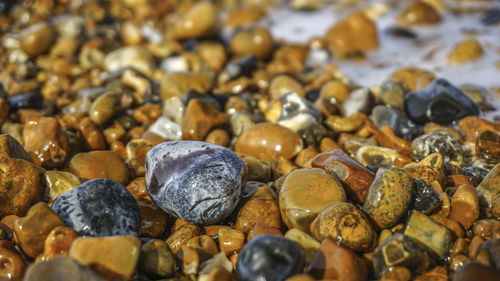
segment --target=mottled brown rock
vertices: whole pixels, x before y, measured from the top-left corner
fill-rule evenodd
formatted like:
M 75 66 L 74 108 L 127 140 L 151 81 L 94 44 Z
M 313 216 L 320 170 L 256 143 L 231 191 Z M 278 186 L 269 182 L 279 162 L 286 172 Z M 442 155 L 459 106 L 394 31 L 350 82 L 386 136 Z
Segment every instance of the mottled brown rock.
M 377 235 L 364 213 L 350 203 L 340 202 L 341 203 L 336 203 L 326 209 L 318 215 L 311 225 L 311 231 L 318 241 L 328 238 L 341 245 L 356 251 L 368 251 L 374 248 L 377 239 Z
M 191 99 L 188 105 L 181 123 L 183 140 L 194 140 L 203 141 L 210 131 L 218 127 L 229 126 L 229 121 L 226 115 L 215 108 L 214 105 L 209 102 L 198 99 Z
M 160 91 L 163 102 L 172 97 L 182 98 L 189 90 L 193 90 L 199 93 L 206 93 L 212 86 L 212 82 L 211 78 L 207 75 L 199 73 L 191 73 L 171 72 L 167 72 L 161 81 L 160 86 Z
M 343 182 L 348 198 L 357 203 L 364 203 L 368 191 L 375 177 L 374 174 L 358 162 L 347 156 L 344 152 L 339 149 L 336 149 L 332 151 L 321 153 L 312 160 L 312 166 L 315 167 L 323 168 L 330 173 L 333 174 Z
M 443 170 L 437 167 L 429 166 L 413 166 L 415 167 L 404 168 L 404 172 L 405 171 L 413 178 L 419 178 L 423 180 L 427 185 L 431 185 L 433 181 L 437 181 L 441 186 L 445 186 L 446 182 L 446 176 Z
M 245 29 L 235 33 L 231 39 L 230 44 L 230 49 L 233 54 L 238 57 L 243 57 L 249 55 L 254 55 L 260 59 L 265 59 L 269 57 L 273 50 L 274 46 L 273 39 L 271 34 L 267 28 L 263 27 L 256 26 L 249 29 Z
M 395 135 L 394 132 L 390 126 L 384 126 L 379 130 L 375 136 L 375 138 L 380 145 L 384 147 L 391 148 L 396 150 L 400 153 L 411 157 L 412 151 L 411 147 L 411 143 Z
M 412 275 L 410 271 L 405 267 L 401 266 L 397 266 L 392 268 L 392 270 L 382 276 L 379 280 L 380 281 L 410 281 L 412 277 Z
M 320 153 L 312 146 L 309 146 L 298 154 L 295 160 L 295 162 L 299 167 L 306 168 L 311 168 L 310 165 L 311 162 L 314 157 Z
M 147 140 L 137 139 L 138 140 L 133 140 L 127 143 L 126 148 L 127 160 L 126 158 L 125 163 L 129 170 L 130 175 L 132 178 L 141 177 L 145 176 L 145 163 L 146 153 L 154 146 L 151 142 Z
M 382 229 L 394 226 L 396 223 L 406 210 L 410 202 L 413 185 L 413 180 L 410 175 L 401 169 L 391 168 L 380 168 L 377 173 L 375 178 L 369 190 L 365 201 L 363 205 L 362 209 L 373 221 L 378 228 Z
M 7 135 L 0 135 L 0 217 L 11 215 L 23 216 L 31 206 L 42 199 L 45 188 L 43 177 L 44 170 L 33 163 L 30 157 L 20 144 L 13 138 Z
M 331 81 L 324 84 L 321 88 L 318 101 L 316 101 L 320 103 L 321 111 L 324 114 L 328 116 L 340 113 L 341 103 L 348 97 L 350 90 L 347 84 L 340 81 Z
M 39 22 L 41 23 L 34 24 L 22 30 L 19 35 L 20 44 L 22 49 L 26 53 L 30 56 L 36 56 L 42 54 L 48 50 L 52 44 L 56 35 L 52 27 L 46 22 Z
M 158 240 L 151 240 L 143 244 L 138 265 L 139 271 L 144 274 L 151 278 L 163 278 L 171 276 L 175 272 L 176 268 L 176 262 L 174 257 L 168 246 L 164 241 Z
M 271 123 L 260 123 L 243 132 L 238 138 L 235 147 L 235 151 L 238 155 L 247 156 L 253 156 L 263 160 L 271 160 L 276 156 L 280 155 L 287 159 L 291 159 L 301 151 L 303 147 L 303 143 L 302 139 L 299 135 L 288 129 L 279 125 Z
M 322 242 L 318 252 L 306 270 L 308 274 L 319 280 L 330 279 L 341 281 L 362 281 L 367 280 L 368 274 L 366 267 L 362 260 L 351 250 L 341 247 L 329 239 L 322 240 Z
M 32 117 L 28 119 L 23 131 L 23 140 L 24 146 L 30 155 L 37 164 L 45 168 L 51 168 L 58 167 L 64 164 L 68 156 L 70 148 L 68 139 L 66 134 L 62 129 L 57 119 L 50 117 Z
M 85 145 L 88 150 L 102 150 L 106 149 L 105 137 L 104 137 L 103 133 L 97 124 L 94 123 L 89 117 L 85 117 L 79 122 L 78 127 L 79 132 L 81 133 L 85 142 Z
M 299 169 L 289 174 L 285 180 L 280 190 L 279 201 L 279 206 L 284 223 L 290 228 L 295 228 L 309 233 L 311 223 L 321 211 L 335 203 L 346 201 L 347 197 L 341 183 L 334 177 L 319 169 Z
M 281 226 L 281 216 L 276 196 L 273 190 L 268 185 L 263 185 L 257 189 L 257 190 L 251 197 L 242 207 L 238 213 L 235 225 L 235 229 L 239 230 L 247 234 L 254 226 L 258 222 L 264 223 L 271 227 L 279 229 Z
M 253 181 L 266 182 L 270 179 L 271 175 L 271 164 L 269 161 L 261 160 L 255 157 L 251 156 L 243 157 L 243 161 L 245 162 L 245 174 L 248 181 Z
M 247 236 L 247 241 L 249 241 L 255 237 L 262 234 L 274 234 L 282 236 L 283 235 L 280 229 L 273 227 L 261 222 L 257 222 L 253 227 L 248 233 Z
M 376 24 L 362 12 L 355 12 L 339 22 L 329 29 L 326 34 L 325 39 L 330 49 L 336 57 L 342 57 L 361 52 L 370 51 L 378 47 L 378 40 Z
M 186 245 L 182 245 L 179 249 L 176 254 L 177 260 L 181 261 L 180 262 L 181 272 L 186 275 L 194 275 L 198 274 L 199 270 L 200 263 L 202 262 L 200 254 L 197 250 L 190 247 Z
M 129 178 L 129 173 L 127 168 L 120 156 L 114 152 L 110 151 L 94 151 L 86 153 L 78 153 L 72 158 L 69 164 L 69 171 L 77 176 L 84 181 L 97 178 L 107 178 L 116 181 L 125 186 L 127 185 Z
M 408 5 L 397 17 L 397 22 L 402 25 L 430 25 L 440 23 L 442 19 L 440 15 L 433 6 L 423 1 L 417 0 Z
M 166 242 L 173 253 L 176 254 L 179 250 L 182 245 L 183 245 L 192 238 L 201 234 L 199 229 L 196 225 L 192 224 L 186 223 L 174 232 L 167 238 Z
M 80 237 L 75 240 L 70 248 L 69 255 L 80 263 L 87 266 L 96 272 L 105 279 L 111 281 L 121 281 L 130 280 L 135 271 L 139 257 L 141 248 L 141 242 L 137 237 L 129 236 L 114 236 L 110 237 Z
M 15 221 L 14 230 L 18 243 L 25 254 L 32 258 L 34 258 L 43 252 L 45 239 L 54 228 L 58 226 L 65 226 L 64 222 L 46 203 L 40 202 L 31 207 L 25 217 L 19 218 Z
M 389 80 L 395 82 L 402 82 L 407 86 L 410 91 L 414 91 L 422 89 L 429 85 L 435 78 L 434 74 L 428 71 L 421 69 L 413 67 L 410 67 L 399 69 L 392 73 Z
M 481 132 L 488 130 L 495 132 L 500 132 L 500 123 L 493 122 L 480 118 L 476 116 L 468 116 L 463 118 L 462 118 L 458 124 L 458 129 L 465 134 L 467 139 L 475 141 Z
M 0 264 L 2 265 L 0 268 L 0 280 L 11 280 L 18 281 L 22 280 L 26 267 L 26 263 L 23 258 L 21 254 L 16 250 L 12 242 L 5 240 L 0 240 Z
M 71 246 L 74 240 L 78 237 L 78 233 L 72 229 L 64 226 L 58 226 L 52 229 L 45 240 L 44 245 L 44 250 L 42 254 L 37 257 L 37 261 L 44 261 L 52 259 L 61 256 L 68 256 Z
M 145 104 L 141 106 L 134 110 L 133 115 L 134 119 L 139 123 L 141 124 L 150 125 L 154 123 L 162 114 L 162 112 L 161 108 L 159 104 Z
M 429 217 L 437 223 L 445 227 L 452 233 L 454 238 L 461 238 L 465 237 L 465 232 L 462 226 L 456 221 L 452 219 L 445 217 L 442 216 L 438 214 L 434 214 Z
M 217 72 L 221 71 L 227 59 L 227 55 L 225 51 L 224 45 L 220 43 L 212 41 L 204 41 L 197 44 L 197 50 L 199 54 L 204 61 L 212 70 Z
M 472 186 L 466 184 L 460 186 L 454 194 L 451 201 L 451 209 L 449 217 L 454 220 L 460 223 L 466 230 L 470 228 L 473 224 L 479 217 L 479 202 L 475 188 Z

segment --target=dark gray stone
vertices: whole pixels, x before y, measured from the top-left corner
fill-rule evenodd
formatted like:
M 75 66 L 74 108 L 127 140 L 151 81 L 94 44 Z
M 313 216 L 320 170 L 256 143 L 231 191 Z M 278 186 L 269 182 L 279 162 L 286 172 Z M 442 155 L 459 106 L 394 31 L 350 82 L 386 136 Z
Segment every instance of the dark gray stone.
M 167 213 L 181 219 L 198 224 L 213 224 L 227 217 L 235 209 L 240 197 L 241 187 L 244 183 L 243 176 L 244 163 L 235 153 L 224 147 L 209 143 L 193 141 L 163 142 L 149 151 L 146 156 L 146 187 L 151 198 Z
M 422 179 L 418 178 L 414 180 L 414 186 L 412 192 L 412 201 L 409 209 L 414 209 L 419 211 L 427 215 L 433 212 L 439 205 L 441 201 L 439 195 L 429 186 L 422 180 Z
M 383 105 L 378 105 L 373 108 L 371 118 L 377 128 L 380 129 L 385 126 L 390 126 L 393 130 L 396 135 L 408 141 L 411 141 L 422 134 L 422 128 L 407 118 L 404 113 L 397 109 L 389 106 Z
M 120 184 L 112 180 L 101 178 L 88 181 L 76 188 L 68 191 L 59 196 L 53 203 L 52 208 L 65 222 L 67 226 L 76 230 L 80 235 L 95 236 L 130 235 L 136 236 L 140 230 L 141 218 L 139 208 L 132 194 L 124 187 Z

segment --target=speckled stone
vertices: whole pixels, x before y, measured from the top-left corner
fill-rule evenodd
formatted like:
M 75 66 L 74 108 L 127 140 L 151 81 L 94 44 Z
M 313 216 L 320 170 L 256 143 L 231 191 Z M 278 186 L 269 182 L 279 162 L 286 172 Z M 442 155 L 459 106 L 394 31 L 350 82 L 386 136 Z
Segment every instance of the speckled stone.
M 156 146 L 147 153 L 146 160 L 146 185 L 151 198 L 165 211 L 169 214 L 187 221 L 200 224 L 209 224 L 217 222 L 228 216 L 234 209 L 239 200 L 243 178 L 244 163 L 238 156 L 228 149 L 214 144 L 194 141 L 176 141 L 162 143 Z
M 463 159 L 464 153 L 462 148 L 457 140 L 451 135 L 447 132 L 443 130 L 435 130 L 421 136 L 416 139 L 412 141 L 412 151 L 416 160 L 420 160 L 424 158 L 432 153 L 437 152 L 441 153 L 443 155 L 445 164 L 452 165 L 459 167 L 463 166 Z
M 139 231 L 141 223 L 141 218 L 139 208 L 135 200 L 128 190 L 117 182 L 107 179 L 95 179 L 86 182 L 78 187 L 70 190 L 57 198 L 52 205 L 52 209 L 65 221 L 66 225 L 76 230 L 80 235 L 95 236 L 126 235 L 137 235 Z
M 493 203 L 500 198 L 500 184 L 499 180 L 500 176 L 500 163 L 494 166 L 477 187 L 477 190 L 479 194 L 479 200 L 481 207 L 492 207 Z

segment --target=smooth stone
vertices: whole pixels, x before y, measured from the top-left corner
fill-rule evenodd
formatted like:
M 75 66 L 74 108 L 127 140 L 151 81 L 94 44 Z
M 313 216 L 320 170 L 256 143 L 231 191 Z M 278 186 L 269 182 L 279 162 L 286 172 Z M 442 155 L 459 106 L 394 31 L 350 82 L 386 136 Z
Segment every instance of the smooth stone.
M 38 166 L 34 164 L 31 158 L 18 141 L 8 135 L 2 134 L 0 138 L 0 217 L 4 217 L 10 215 L 24 216 L 30 207 L 43 199 L 45 188 L 45 184 L 43 180 L 43 176 L 44 170 Z
M 278 98 L 281 105 L 280 116 L 275 120 L 269 120 L 274 122 L 295 132 L 305 129 L 309 127 L 313 124 L 318 122 L 319 118 L 319 114 L 308 101 L 303 98 L 295 92 L 291 92 L 282 95 Z
M 24 29 L 19 33 L 19 39 L 21 47 L 25 53 L 32 57 L 37 56 L 46 52 L 51 46 L 55 38 L 55 33 L 52 27 L 46 22 L 41 22 L 36 24 L 31 25 Z
M 497 159 L 500 158 L 500 134 L 489 130 L 481 132 L 476 140 L 475 150 L 477 155 L 484 158 L 493 158 Z
M 424 214 L 428 215 L 437 209 L 440 203 L 440 198 L 438 194 L 428 185 L 420 178 L 416 178 L 414 181 L 414 187 L 412 193 L 412 200 L 409 208 L 417 210 Z
M 160 240 L 150 240 L 142 245 L 141 252 L 138 264 L 138 270 L 142 273 L 151 278 L 165 278 L 170 276 L 174 274 L 176 267 L 176 261 L 173 254 L 168 246 L 164 241 Z
M 422 89 L 429 85 L 432 81 L 436 79 L 435 75 L 431 72 L 423 69 L 412 67 L 405 68 L 399 69 L 393 72 L 389 79 L 390 81 L 397 82 L 402 82 L 408 87 L 410 91 L 414 91 Z
M 193 223 L 206 224 L 216 223 L 229 215 L 235 208 L 239 200 L 241 188 L 244 183 L 243 177 L 244 163 L 240 158 L 227 148 L 208 143 L 191 141 L 177 141 L 162 143 L 156 146 L 146 154 L 146 185 L 150 196 L 164 211 L 171 215 Z
M 343 102 L 341 106 L 341 112 L 344 117 L 349 117 L 356 113 L 363 113 L 367 114 L 370 113 L 375 104 L 375 97 L 371 91 L 367 88 L 360 88 L 349 93 L 347 97 Z
M 212 35 L 216 32 L 218 15 L 217 8 L 211 1 L 200 1 L 192 6 L 183 16 L 175 20 L 172 29 L 173 36 L 177 39 L 200 38 Z
M 320 213 L 318 215 L 311 225 L 311 231 L 319 242 L 327 238 L 341 245 L 356 251 L 368 251 L 374 248 L 377 236 L 365 214 L 355 206 L 349 203 L 344 202 L 340 202 L 332 205 Z
M 236 280 L 233 274 L 229 271 L 223 268 L 219 267 L 216 267 L 206 274 L 202 275 L 199 275 L 199 281 L 236 281 Z
M 285 233 L 284 237 L 297 243 L 303 248 L 304 252 L 305 261 L 305 265 L 308 266 L 313 259 L 320 247 L 320 243 L 314 238 L 308 234 L 300 230 L 296 229 L 290 229 Z
M 26 263 L 23 258 L 23 257 L 16 249 L 11 241 L 5 240 L 0 240 L 0 263 L 3 265 L 0 269 L 0 280 L 22 280 L 26 267 Z
M 377 172 L 376 176 L 369 190 L 365 201 L 363 205 L 362 209 L 373 221 L 376 226 L 381 229 L 388 228 L 394 226 L 404 213 L 409 205 L 411 200 L 413 185 L 413 180 L 410 175 L 401 169 L 391 168 L 380 168 Z
M 114 72 L 124 68 L 131 68 L 139 72 L 148 77 L 152 77 L 155 66 L 155 64 L 152 56 L 148 50 L 140 46 L 125 46 L 108 53 L 104 59 L 103 64 L 105 69 L 109 72 Z
M 64 256 L 68 256 L 70 248 L 73 242 L 79 235 L 72 229 L 64 226 L 57 226 L 50 231 L 45 240 L 44 245 L 43 253 L 36 258 L 36 262 L 43 261 L 53 259 L 57 257 Z
M 478 247 L 475 253 L 469 253 L 474 256 L 474 260 L 479 262 L 490 267 L 491 268 L 496 270 L 497 272 L 500 271 L 500 238 L 495 238 L 484 242 Z
M 108 140 L 108 143 L 112 143 L 120 138 L 117 137 L 115 141 L 110 141 L 110 137 L 105 139 L 105 137 L 103 133 L 99 126 L 92 121 L 90 117 L 85 117 L 80 121 L 78 125 L 78 129 L 82 136 L 85 142 L 85 146 L 89 151 L 96 150 L 106 150 L 106 140 Z M 118 135 L 118 133 L 125 134 L 125 130 L 121 127 L 121 131 L 119 127 L 115 131 L 114 137 Z M 113 130 L 109 127 L 103 132 L 106 133 L 106 130 Z
M 500 176 L 500 164 L 496 164 L 489 172 L 479 184 L 476 189 L 478 191 L 480 206 L 483 207 L 487 207 L 491 208 L 493 206 L 493 202 L 497 201 L 500 196 L 500 185 L 498 179 Z
M 466 39 L 458 43 L 448 55 L 447 59 L 451 62 L 456 63 L 466 63 L 478 59 L 482 56 L 484 52 L 482 47 L 480 43 L 476 40 L 471 38 L 472 39 Z
M 167 223 L 168 215 L 159 207 L 155 203 L 149 199 L 143 198 L 135 198 L 140 211 L 141 217 L 141 227 L 139 233 L 139 237 L 145 237 L 156 238 L 162 235 L 165 231 Z
M 440 15 L 432 5 L 426 2 L 422 1 L 413 1 L 404 9 L 400 13 L 397 18 L 397 22 L 401 25 L 405 26 L 418 25 L 434 25 L 439 23 L 443 20 Z
M 129 170 L 131 178 L 144 177 L 145 175 L 145 165 L 146 155 L 149 150 L 154 146 L 150 141 L 141 139 L 136 139 L 128 142 L 126 146 L 126 154 L 127 158 L 125 159 L 125 163 Z
M 458 187 L 451 200 L 451 209 L 449 217 L 450 218 L 460 223 L 465 230 L 469 229 L 478 218 L 480 214 L 479 201 L 476 190 L 474 187 L 467 184 L 464 184 Z
M 200 235 L 192 238 L 186 242 L 186 245 L 198 251 L 202 257 L 202 259 L 211 258 L 213 257 L 219 252 L 217 244 L 214 239 L 210 236 L 205 234 L 206 235 Z M 217 236 L 219 233 L 219 231 L 217 231 Z
M 469 116 L 462 118 L 458 124 L 458 129 L 465 135 L 466 139 L 475 141 L 481 132 L 488 130 L 495 132 L 500 132 L 500 123 L 494 122 L 489 121 L 475 116 Z
M 277 228 L 277 229 L 281 228 L 281 216 L 276 193 L 267 185 L 263 185 L 257 189 L 257 190 L 243 206 L 242 206 L 237 215 L 235 225 L 235 229 L 239 230 L 247 234 L 258 222 L 264 223 L 271 227 Z
M 358 281 L 364 281 L 368 280 L 368 271 L 363 261 L 351 250 L 343 247 L 328 239 L 322 241 L 319 249 L 314 258 L 306 270 L 306 272 L 318 280 Z
M 167 72 L 160 82 L 160 91 L 161 97 L 163 101 L 168 101 L 170 98 L 175 97 L 181 98 L 188 93 L 189 90 L 193 90 L 199 93 L 206 93 L 212 86 L 212 82 L 211 78 L 207 75 L 199 73 L 181 72 Z
M 290 228 L 296 228 L 305 232 L 309 232 L 311 222 L 315 219 L 318 214 L 328 207 L 335 203 L 346 201 L 347 197 L 341 183 L 335 177 L 328 174 L 324 171 L 320 169 L 300 169 L 288 174 L 279 192 L 279 207 L 284 223 Z
M 191 140 L 200 141 L 204 140 L 211 130 L 220 127 L 227 127 L 229 123 L 228 117 L 223 113 L 219 111 L 209 102 L 198 99 L 191 99 L 188 104 L 183 118 L 181 122 L 182 134 L 184 140 Z
M 230 141 L 231 141 L 229 133 L 226 130 L 222 129 L 214 129 L 206 136 L 205 141 L 211 143 L 226 147 L 230 146 Z
M 403 111 L 404 109 L 404 99 L 405 95 L 409 92 L 409 90 L 404 83 L 399 82 L 387 81 L 381 87 L 380 93 L 377 95 L 377 99 L 379 102 L 397 109 Z
M 262 160 L 270 160 L 279 155 L 287 159 L 291 159 L 301 151 L 303 147 L 303 142 L 301 137 L 292 131 L 282 126 L 271 123 L 260 123 L 246 130 L 239 136 L 235 146 L 235 152 L 239 155 L 256 157 Z
M 139 208 L 133 196 L 123 186 L 116 182 L 108 179 L 101 178 L 88 181 L 76 188 L 72 189 L 61 195 L 54 201 L 52 208 L 64 221 L 68 227 L 75 229 L 80 235 L 95 236 L 124 235 L 137 235 L 140 229 L 141 219 Z
M 285 95 L 291 93 L 296 93 L 300 98 L 305 98 L 305 92 L 303 88 L 301 83 L 294 78 L 289 75 L 285 74 L 281 74 L 274 77 L 269 81 L 268 92 L 271 100 L 275 100 L 280 99 L 282 95 Z
M 80 264 L 75 259 L 67 257 L 59 257 L 51 260 L 35 263 L 34 263 L 27 269 L 23 281 L 43 281 L 47 280 L 70 281 L 101 281 L 105 280 L 98 275 L 88 267 Z
M 86 265 L 105 279 L 111 281 L 121 281 L 130 280 L 132 276 L 135 272 L 141 250 L 141 242 L 137 237 L 129 236 L 114 236 L 110 237 L 81 237 L 76 239 L 73 243 L 70 250 L 69 255 L 81 264 Z
M 327 30 L 325 39 L 328 46 L 335 56 L 336 57 L 343 57 L 362 52 L 370 51 L 377 48 L 379 44 L 378 41 L 376 24 L 362 12 L 354 12 Z
M 412 156 L 411 143 L 397 136 L 396 136 L 394 132 L 390 126 L 383 126 L 375 135 L 375 139 L 379 145 L 384 147 L 394 149 L 403 155 Z
M 95 124 L 102 125 L 108 122 L 116 113 L 119 110 L 122 98 L 120 93 L 113 91 L 109 91 L 111 92 L 104 93 L 97 97 L 94 101 L 90 107 L 89 112 L 89 117 Z
M 31 117 L 25 125 L 23 132 L 23 138 L 24 146 L 35 162 L 37 164 L 45 168 L 54 168 L 63 165 L 69 154 L 70 147 L 68 138 L 57 119 L 52 117 Z
M 291 277 L 285 280 L 288 281 L 314 281 L 317 279 L 314 279 L 311 275 L 304 273 L 300 274 L 298 274 Z
M 177 123 L 174 122 L 168 118 L 163 116 L 161 116 L 150 126 L 148 127 L 148 131 L 156 134 L 168 141 L 172 141 L 181 140 L 182 138 L 182 131 L 181 126 Z
M 43 107 L 43 101 L 44 103 L 43 97 L 40 92 L 41 91 L 32 91 L 30 92 L 12 96 L 7 99 L 7 103 L 8 103 L 11 111 L 15 111 L 15 110 L 27 108 L 40 109 Z
M 419 274 L 428 268 L 433 261 L 427 252 L 426 246 L 417 240 L 409 236 L 399 233 L 395 233 L 395 234 L 384 240 L 382 244 L 376 248 L 373 254 L 373 258 L 374 272 L 376 277 L 379 278 L 383 275 L 386 274 L 396 267 L 403 266 L 409 269 L 414 274 Z
M 321 88 L 318 99 L 315 104 L 319 103 L 322 113 L 328 116 L 340 113 L 341 106 L 344 100 L 348 97 L 350 90 L 348 86 L 340 81 L 331 81 L 324 84 Z
M 18 218 L 14 224 L 14 230 L 18 243 L 25 254 L 30 257 L 34 258 L 43 252 L 45 239 L 46 239 L 52 229 L 58 226 L 64 226 L 64 222 L 46 203 L 40 202 L 31 207 L 28 211 L 25 217 Z
M 439 225 L 430 218 L 416 210 L 412 210 L 403 233 L 417 240 L 424 244 L 432 250 L 431 252 L 441 260 L 445 258 L 448 254 L 448 251 L 451 249 L 453 238 L 450 231 L 443 226 Z
M 168 98 L 165 100 L 163 100 L 163 116 L 160 117 L 157 121 L 164 117 L 166 117 L 171 120 L 172 120 L 173 123 L 180 124 L 184 113 L 185 111 L 185 105 L 181 99 L 182 97 L 173 96 L 173 97 Z
M 430 270 L 423 273 L 415 277 L 414 281 L 425 281 L 430 280 L 441 281 L 445 281 L 449 280 L 448 271 L 445 266 L 438 266 L 440 265 L 436 266 Z
M 177 254 L 181 247 L 194 237 L 201 235 L 200 229 L 196 225 L 188 223 L 185 223 L 171 234 L 167 239 L 166 242 L 173 254 Z
M 118 154 L 112 151 L 92 151 L 87 153 L 79 153 L 72 157 L 70 162 L 68 171 L 74 174 L 83 181 L 100 178 L 106 178 L 117 182 L 125 186 L 129 181 L 129 172 L 127 167 L 124 162 Z
M 231 131 L 235 137 L 236 137 L 240 136 L 243 132 L 254 126 L 255 126 L 255 121 L 253 115 L 247 114 L 249 113 L 236 112 L 236 113 L 230 115 L 230 121 Z
M 472 115 L 476 116 L 480 113 L 477 105 L 459 89 L 455 87 L 445 79 L 437 79 L 423 89 L 411 92 L 405 96 L 405 110 L 409 118 L 416 123 L 423 124 L 429 122 L 434 122 L 443 125 L 447 125 L 466 116 Z
M 231 52 L 237 57 L 244 57 L 249 55 L 253 55 L 261 60 L 268 58 L 274 49 L 274 45 L 272 35 L 268 29 L 264 27 L 256 26 L 241 30 L 235 33 L 231 39 L 229 44 Z
M 459 281 L 480 280 L 489 280 L 496 281 L 500 280 L 500 273 L 497 271 L 477 262 L 467 262 L 455 272 L 453 276 L 453 281 Z
M 392 166 L 396 159 L 400 154 L 394 149 L 377 146 L 371 145 L 361 146 L 356 152 L 355 155 L 356 160 L 358 160 L 362 165 L 367 166 L 371 165 L 380 166 Z
M 441 153 L 444 158 L 445 165 L 449 165 L 456 166 L 460 168 L 463 164 L 464 160 L 464 153 L 462 148 L 458 141 L 451 135 L 447 132 L 443 130 L 436 130 L 420 136 L 412 141 L 412 150 L 415 160 L 421 160 L 431 154 L 436 152 Z
M 222 252 L 226 253 L 227 256 L 230 256 L 231 254 L 239 252 L 243 247 L 245 243 L 245 234 L 237 229 L 227 228 L 220 228 L 218 231 L 218 237 L 220 248 Z
M 421 127 L 410 120 L 398 109 L 389 106 L 383 105 L 378 105 L 373 108 L 371 118 L 378 130 L 386 126 L 391 127 L 394 132 L 396 136 L 400 137 L 407 141 L 410 141 L 417 137 L 421 135 L 422 131 Z
M 329 116 L 326 121 L 326 125 L 330 128 L 336 133 L 347 133 L 352 132 L 362 127 L 364 123 L 365 123 L 367 119 L 365 114 L 361 113 L 355 113 L 348 117 L 344 117 L 336 115 Z
M 344 185 L 346 193 L 349 199 L 357 203 L 364 203 L 370 187 L 375 177 L 375 175 L 358 162 L 351 158 L 340 149 L 334 149 L 334 150 L 321 153 L 311 160 L 312 167 L 321 168 L 334 175 L 340 180 L 341 180 Z
M 247 243 L 241 251 L 236 266 L 236 277 L 238 281 L 269 280 L 283 281 L 302 270 L 303 260 L 302 254 L 297 244 L 292 241 L 277 235 L 265 234 L 256 237 Z

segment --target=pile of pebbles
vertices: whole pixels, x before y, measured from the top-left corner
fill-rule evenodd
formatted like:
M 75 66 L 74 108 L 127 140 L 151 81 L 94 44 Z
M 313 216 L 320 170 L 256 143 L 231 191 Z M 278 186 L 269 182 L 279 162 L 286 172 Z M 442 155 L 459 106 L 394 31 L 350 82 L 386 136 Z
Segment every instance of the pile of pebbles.
M 327 57 L 362 60 L 367 52 L 380 47 L 372 11 L 360 9 L 333 25 L 323 37 L 317 37 L 302 45 L 276 41 L 261 21 L 275 1 L 158 1 L 148 0 L 72 1 L 65 0 L 15 1 L 1 0 L 0 11 L 0 280 L 183 280 L 278 280 L 297 281 L 322 280 L 421 280 L 500 280 L 500 124 L 481 118 L 483 112 L 494 109 L 487 101 L 488 90 L 478 85 L 458 86 L 419 67 L 400 68 L 376 87 L 360 87 L 332 63 L 309 65 L 310 58 Z M 398 35 L 409 26 L 440 24 L 441 14 L 465 12 L 447 9 L 442 1 L 413 1 L 400 11 Z M 455 48 L 448 58 L 455 63 L 467 63 L 482 56 L 481 44 L 469 38 Z M 294 9 L 319 9 L 321 1 L 289 1 Z M 488 11 L 490 24 L 498 10 Z

